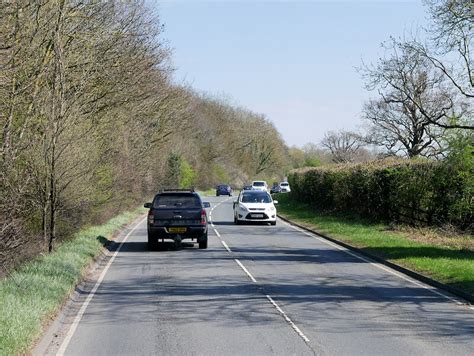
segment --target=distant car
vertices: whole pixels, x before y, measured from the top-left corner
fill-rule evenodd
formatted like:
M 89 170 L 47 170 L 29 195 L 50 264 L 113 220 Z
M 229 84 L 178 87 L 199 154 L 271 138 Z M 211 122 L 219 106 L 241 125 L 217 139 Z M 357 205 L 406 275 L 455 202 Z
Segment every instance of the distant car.
M 268 187 L 266 182 L 264 181 L 253 181 L 252 184 L 252 189 L 255 190 L 260 190 L 266 192 L 268 191 Z
M 275 206 L 278 202 L 273 200 L 271 196 L 268 192 L 257 190 L 245 190 L 240 193 L 237 200 L 234 203 L 234 223 L 239 224 L 243 222 L 257 221 L 270 223 L 272 225 L 276 225 L 277 212 Z
M 273 183 L 272 188 L 271 186 L 270 193 L 272 194 L 276 193 L 280 193 L 281 192 L 281 188 L 279 183 Z
M 148 242 L 149 249 L 154 249 L 158 244 L 158 240 L 172 239 L 178 247 L 183 239 L 189 239 L 198 243 L 200 249 L 206 249 L 208 245 L 208 220 L 207 213 L 205 209 L 210 207 L 210 203 L 201 201 L 200 195 L 193 190 L 177 189 L 167 189 L 161 191 L 154 197 L 153 202 L 145 203 L 144 207 L 149 209 L 147 222 Z
M 281 182 L 280 184 L 280 188 L 282 193 L 286 193 L 291 192 L 291 190 L 290 186 L 288 182 Z
M 218 185 L 216 189 L 216 196 L 225 195 L 232 196 L 232 191 L 233 193 L 231 186 L 227 184 L 221 184 L 223 185 Z
M 252 185 L 244 185 L 242 190 L 252 190 L 253 189 Z

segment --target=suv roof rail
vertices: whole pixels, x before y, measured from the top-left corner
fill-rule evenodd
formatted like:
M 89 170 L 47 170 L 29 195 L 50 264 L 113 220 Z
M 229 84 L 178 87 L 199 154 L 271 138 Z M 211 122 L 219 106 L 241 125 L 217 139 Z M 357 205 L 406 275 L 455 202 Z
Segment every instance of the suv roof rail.
M 189 188 L 164 188 L 159 191 L 161 192 L 195 192 L 195 188 L 193 187 Z

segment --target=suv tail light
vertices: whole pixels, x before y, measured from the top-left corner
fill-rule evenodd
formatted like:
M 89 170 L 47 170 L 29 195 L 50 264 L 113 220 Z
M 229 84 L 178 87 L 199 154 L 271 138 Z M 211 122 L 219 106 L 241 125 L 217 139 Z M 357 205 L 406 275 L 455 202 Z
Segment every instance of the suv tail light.
M 203 209 L 201 211 L 201 225 L 206 225 L 207 221 L 207 218 L 206 211 L 207 210 Z
M 154 222 L 154 215 L 152 210 L 150 209 L 148 213 L 148 222 L 149 224 L 153 224 Z

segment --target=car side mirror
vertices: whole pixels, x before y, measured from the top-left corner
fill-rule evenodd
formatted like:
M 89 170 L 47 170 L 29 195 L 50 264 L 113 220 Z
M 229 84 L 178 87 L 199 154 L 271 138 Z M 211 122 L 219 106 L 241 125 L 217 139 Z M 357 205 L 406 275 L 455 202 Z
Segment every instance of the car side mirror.
M 210 208 L 211 206 L 212 205 L 208 202 L 203 202 L 204 209 L 205 208 Z
M 278 204 L 278 201 L 276 200 L 273 201 L 274 204 Z
M 148 202 L 144 204 L 144 208 L 151 208 L 152 207 L 152 203 Z

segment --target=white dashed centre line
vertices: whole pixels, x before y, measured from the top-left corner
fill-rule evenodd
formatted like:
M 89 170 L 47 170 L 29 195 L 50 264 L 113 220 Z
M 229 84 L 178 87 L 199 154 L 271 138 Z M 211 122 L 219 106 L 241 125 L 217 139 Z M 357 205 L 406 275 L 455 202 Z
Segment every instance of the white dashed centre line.
M 308 345 L 310 347 L 309 342 L 310 340 L 306 336 L 296 325 L 288 316 L 282 309 L 274 300 L 270 295 L 265 294 L 265 297 L 291 327 Z M 230 253 L 232 253 L 232 251 L 227 244 L 222 238 L 212 222 L 212 214 L 213 210 L 229 199 L 226 200 L 215 205 L 211 210 L 209 214 L 209 219 L 214 231 L 218 237 L 225 249 Z M 250 279 L 254 283 L 258 284 L 257 280 L 254 277 L 244 265 L 238 259 L 234 259 L 234 260 Z
M 242 263 L 237 259 L 235 259 L 235 261 L 247 275 L 252 281 L 252 282 L 257 283 L 256 279 L 252 276 L 252 275 Z
M 301 338 L 307 343 L 309 343 L 309 340 L 304 334 L 294 323 L 287 315 L 272 298 L 268 295 L 266 295 L 266 297 L 270 302 L 290 325 Z
M 221 240 L 222 245 L 224 246 L 229 253 L 232 253 L 231 249 L 229 248 L 225 241 Z

